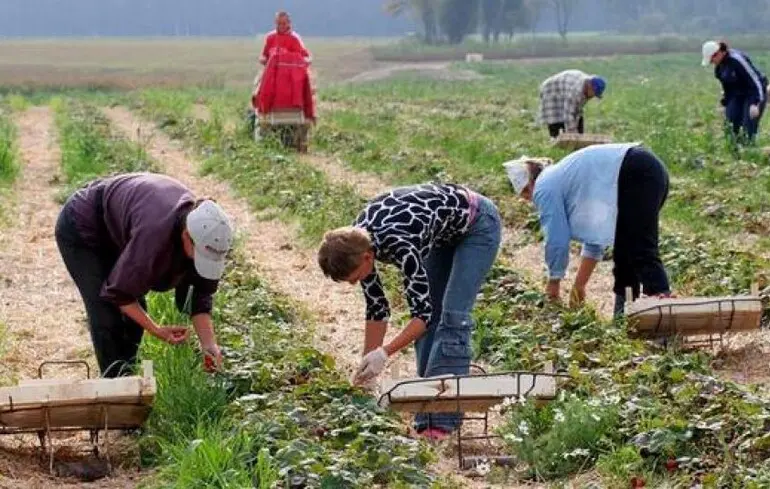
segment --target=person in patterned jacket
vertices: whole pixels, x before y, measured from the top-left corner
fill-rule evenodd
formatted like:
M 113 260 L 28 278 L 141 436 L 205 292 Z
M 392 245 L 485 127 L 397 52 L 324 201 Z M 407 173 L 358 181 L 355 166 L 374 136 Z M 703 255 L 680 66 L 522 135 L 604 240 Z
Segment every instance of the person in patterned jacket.
M 425 377 L 447 374 L 468 374 L 471 360 L 470 337 L 473 324 L 470 314 L 478 292 L 497 255 L 501 238 L 501 222 L 497 208 L 491 200 L 467 188 L 452 184 L 425 184 L 396 188 L 371 200 L 352 225 L 326 232 L 318 253 L 318 262 L 324 274 L 334 280 L 361 283 L 366 301 L 366 318 L 364 355 L 353 382 L 360 385 L 375 379 L 384 369 L 388 358 L 415 341 L 417 375 Z M 375 261 L 397 266 L 403 274 L 405 292 L 411 315 L 410 322 L 388 343 L 383 346 L 390 310 Z M 429 438 L 440 438 L 459 427 L 461 413 L 417 414 L 415 421 L 416 430 Z
M 540 106 L 539 121 L 547 125 L 550 136 L 555 139 L 562 131 L 582 134 L 584 130 L 583 108 L 586 102 L 594 97 L 601 98 L 606 87 L 605 79 L 595 75 L 590 75 L 578 70 L 566 70 L 548 78 L 540 85 Z

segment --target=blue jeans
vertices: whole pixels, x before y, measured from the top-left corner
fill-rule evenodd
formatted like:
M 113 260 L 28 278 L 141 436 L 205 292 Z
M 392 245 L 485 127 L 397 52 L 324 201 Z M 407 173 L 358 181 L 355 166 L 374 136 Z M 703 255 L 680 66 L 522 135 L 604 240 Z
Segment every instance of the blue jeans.
M 445 374 L 463 375 L 469 373 L 471 358 L 470 338 L 473 326 L 471 312 L 481 286 L 496 258 L 501 240 L 501 222 L 497 207 L 488 199 L 479 195 L 478 211 L 467 235 L 455 247 L 443 247 L 432 250 L 424 263 L 428 274 L 433 312 L 425 334 L 415 344 L 418 377 L 427 377 Z M 461 423 L 462 413 L 420 413 L 415 416 L 415 429 L 419 432 L 427 428 L 437 428 L 447 431 L 455 430 Z
M 752 143 L 754 140 L 758 131 L 760 121 L 763 115 L 766 105 L 766 100 L 759 104 L 760 114 L 755 120 L 751 118 L 749 112 L 750 103 L 745 98 L 739 97 L 728 101 L 725 107 L 725 115 L 727 120 L 731 126 L 733 134 L 739 142 L 743 142 Z

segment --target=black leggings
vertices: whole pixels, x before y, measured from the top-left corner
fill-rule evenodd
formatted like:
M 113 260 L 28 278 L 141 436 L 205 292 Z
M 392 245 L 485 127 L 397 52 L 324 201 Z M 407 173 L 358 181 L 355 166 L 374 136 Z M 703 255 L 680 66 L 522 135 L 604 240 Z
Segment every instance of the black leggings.
M 549 124 L 548 129 L 550 137 L 554 138 L 558 136 L 562 131 L 566 129 L 566 126 L 564 122 L 558 122 L 560 123 Z M 578 134 L 584 134 L 584 118 L 581 116 L 578 120 L 577 129 Z
M 669 178 L 663 163 L 650 151 L 641 147 L 634 147 L 628 151 L 621 165 L 618 186 L 618 212 L 614 248 L 614 292 L 620 296 L 625 296 L 625 287 L 631 287 L 635 298 L 639 297 L 641 288 L 648 295 L 671 293 L 668 278 L 660 258 L 659 247 L 659 214 L 667 198 L 669 185 Z
M 117 306 L 104 300 L 100 296 L 101 288 L 111 271 L 116 260 L 108 254 L 84 245 L 80 237 L 65 205 L 58 218 L 55 231 L 57 245 L 64 262 L 80 293 L 87 313 L 90 334 L 101 373 L 103 377 L 114 377 L 133 374 L 132 367 L 135 362 L 143 331 L 141 327 L 132 320 L 122 314 Z M 138 302 L 146 311 L 146 303 L 142 297 Z

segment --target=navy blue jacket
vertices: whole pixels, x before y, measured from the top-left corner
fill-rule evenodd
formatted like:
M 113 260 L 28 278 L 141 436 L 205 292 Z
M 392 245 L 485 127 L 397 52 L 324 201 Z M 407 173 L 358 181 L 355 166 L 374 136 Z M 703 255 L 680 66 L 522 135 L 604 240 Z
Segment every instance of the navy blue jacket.
M 723 106 L 736 99 L 742 99 L 747 101 L 751 104 L 758 104 L 765 101 L 768 82 L 767 77 L 755 67 L 747 55 L 735 49 L 729 49 L 727 55 L 719 65 L 715 67 L 715 77 L 721 82 L 723 90 L 723 97 L 721 101 Z

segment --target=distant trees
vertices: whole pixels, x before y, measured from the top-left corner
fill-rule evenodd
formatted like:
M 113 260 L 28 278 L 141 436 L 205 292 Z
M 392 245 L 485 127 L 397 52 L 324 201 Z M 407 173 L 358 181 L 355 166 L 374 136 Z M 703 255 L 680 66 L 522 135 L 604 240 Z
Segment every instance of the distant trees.
M 385 11 L 394 16 L 406 14 L 418 21 L 421 27 L 424 41 L 429 44 L 444 41 L 455 44 L 463 41 L 467 35 L 480 31 L 485 42 L 499 42 L 504 34 L 511 38 L 516 30 L 530 29 L 539 18 L 539 14 L 546 0 L 385 0 Z M 563 0 L 571 2 L 575 0 Z

